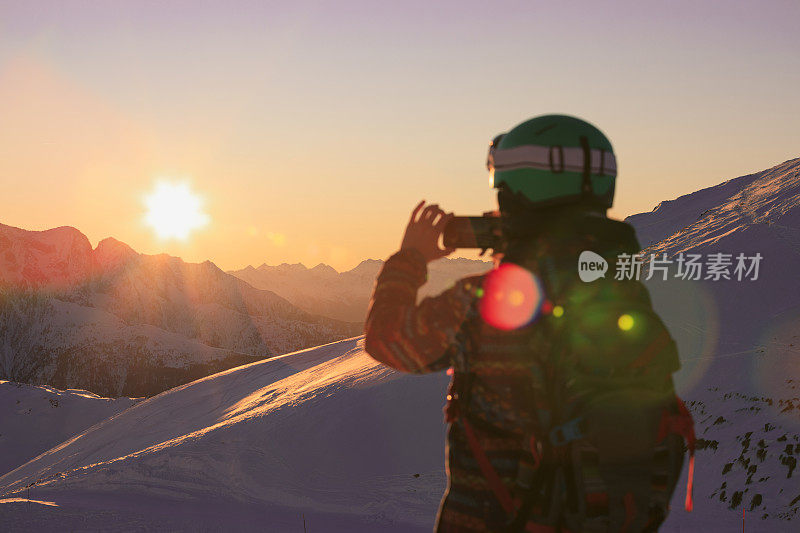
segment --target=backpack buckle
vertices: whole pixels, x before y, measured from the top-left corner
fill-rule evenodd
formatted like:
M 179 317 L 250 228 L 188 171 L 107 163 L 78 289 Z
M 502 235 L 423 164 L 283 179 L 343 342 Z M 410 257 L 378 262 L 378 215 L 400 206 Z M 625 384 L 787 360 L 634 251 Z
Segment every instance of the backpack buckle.
M 583 438 L 583 434 L 580 427 L 583 418 L 579 417 L 571 420 L 559 426 L 554 427 L 550 432 L 549 439 L 554 447 L 561 447 L 573 441 Z

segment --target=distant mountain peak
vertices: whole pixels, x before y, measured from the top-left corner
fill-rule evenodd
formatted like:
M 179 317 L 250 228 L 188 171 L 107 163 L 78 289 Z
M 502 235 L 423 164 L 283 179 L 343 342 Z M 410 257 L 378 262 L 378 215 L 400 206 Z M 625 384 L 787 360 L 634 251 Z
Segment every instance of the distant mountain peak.
M 285 262 L 278 265 L 269 265 L 263 262 L 257 269 L 250 266 L 237 271 L 232 271 L 233 274 L 256 271 L 265 272 L 290 273 L 294 274 L 308 272 L 318 275 L 323 275 L 338 274 L 338 271 L 329 265 L 322 263 L 317 264 L 314 268 L 307 268 L 303 263 L 287 263 Z
M 112 237 L 109 237 L 99 242 L 93 253 L 93 258 L 96 265 L 101 269 L 111 269 L 125 263 L 131 259 L 140 256 L 137 252 L 128 245 Z
M 306 266 L 301 263 L 282 263 L 274 268 L 276 268 L 282 271 L 303 271 L 308 270 Z
M 136 253 L 129 245 L 112 237 L 107 237 L 99 242 L 94 251 L 105 249 L 125 250 L 131 252 Z
M 361 261 L 358 265 L 350 271 L 358 271 L 368 269 L 373 269 L 377 266 L 383 265 L 383 260 L 373 259 L 366 259 Z
M 313 268 L 309 270 L 317 274 L 338 274 L 338 271 L 332 267 L 324 263 L 320 263 Z
M 29 243 L 36 243 L 39 248 L 52 247 L 61 249 L 73 246 L 77 246 L 85 250 L 91 251 L 91 245 L 88 238 L 80 231 L 74 227 L 70 226 L 64 226 L 43 230 L 28 230 L 8 225 L 0 224 L 0 249 L 9 245 L 8 241 L 3 239 L 3 235 L 7 239 L 11 238 L 23 240 Z
M 15 227 L 0 224 L 0 284 L 35 287 L 44 286 L 64 286 L 86 278 L 92 273 L 92 247 L 87 237 L 73 226 L 63 226 L 42 231 L 30 231 Z

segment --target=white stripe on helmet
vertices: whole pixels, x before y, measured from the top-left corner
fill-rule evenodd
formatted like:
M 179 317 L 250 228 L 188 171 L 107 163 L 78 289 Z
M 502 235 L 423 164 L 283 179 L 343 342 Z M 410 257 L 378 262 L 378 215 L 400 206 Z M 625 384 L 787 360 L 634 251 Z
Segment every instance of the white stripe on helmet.
M 492 168 L 496 171 L 511 170 L 521 168 L 534 168 L 544 170 L 551 170 L 551 169 L 582 173 L 584 165 L 584 153 L 582 148 L 576 147 L 551 147 L 532 145 L 525 145 L 512 148 L 494 150 L 490 159 Z M 590 149 L 592 174 L 615 176 L 617 171 L 616 160 L 613 152 L 596 149 Z M 602 172 L 601 169 L 601 157 L 602 159 Z

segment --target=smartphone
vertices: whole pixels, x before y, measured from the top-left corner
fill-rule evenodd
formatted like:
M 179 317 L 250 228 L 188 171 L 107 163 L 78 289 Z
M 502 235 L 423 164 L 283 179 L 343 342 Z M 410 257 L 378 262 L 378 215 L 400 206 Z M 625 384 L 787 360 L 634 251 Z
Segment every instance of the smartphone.
M 444 229 L 443 236 L 443 245 L 448 248 L 475 248 L 484 250 L 489 249 L 498 249 L 501 241 L 501 221 L 498 216 L 458 216 L 453 218 Z

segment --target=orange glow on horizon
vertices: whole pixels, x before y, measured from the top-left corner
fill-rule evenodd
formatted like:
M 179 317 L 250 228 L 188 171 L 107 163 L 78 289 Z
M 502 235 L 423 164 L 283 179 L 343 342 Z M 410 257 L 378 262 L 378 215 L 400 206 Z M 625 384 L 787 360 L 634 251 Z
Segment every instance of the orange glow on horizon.
M 775 165 L 798 155 L 796 38 L 797 7 L 788 3 L 753 18 L 693 5 L 687 21 L 672 16 L 682 10 L 662 7 L 587 7 L 586 17 L 573 18 L 572 7 L 517 5 L 513 17 L 486 18 L 483 9 L 467 10 L 455 25 L 447 10 L 431 9 L 429 22 L 420 26 L 417 11 L 400 4 L 378 8 L 368 3 L 353 10 L 375 24 L 330 7 L 306 13 L 295 6 L 250 5 L 235 11 L 215 2 L 185 10 L 159 3 L 113 8 L 94 3 L 63 9 L 44 9 L 37 2 L 4 2 L 0 18 L 5 23 L 0 42 L 0 223 L 35 231 L 72 225 L 95 244 L 110 236 L 145 254 L 167 253 L 195 263 L 210 260 L 226 271 L 264 263 L 327 264 L 342 272 L 367 259 L 384 259 L 396 251 L 411 209 L 423 198 L 459 215 L 478 215 L 497 206 L 485 167 L 488 143 L 494 136 L 533 116 L 555 112 L 576 115 L 596 125 L 611 139 L 620 168 L 612 217 L 652 210 L 660 202 Z M 202 192 L 214 221 L 185 239 L 163 238 L 142 223 L 142 196 L 155 175 L 192 176 L 192 188 Z M 572 20 L 582 29 L 565 42 L 559 21 Z M 533 61 L 538 69 L 509 71 L 509 66 Z M 454 256 L 477 258 L 477 253 L 459 250 Z M 598 83 L 586 91 L 587 71 Z M 264 20 L 276 24 L 275 31 L 264 31 Z M 554 42 L 561 43 L 558 54 L 547 53 Z M 700 22 L 714 15 L 714 29 Z M 280 30 L 298 22 L 298 32 Z

